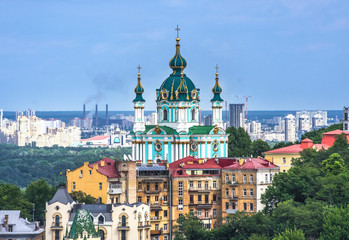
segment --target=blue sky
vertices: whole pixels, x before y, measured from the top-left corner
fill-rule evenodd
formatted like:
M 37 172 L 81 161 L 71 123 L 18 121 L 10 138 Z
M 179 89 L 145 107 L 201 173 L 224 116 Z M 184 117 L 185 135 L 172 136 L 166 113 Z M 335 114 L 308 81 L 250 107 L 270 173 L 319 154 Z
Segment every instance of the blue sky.
M 220 82 L 223 89 L 222 97 L 230 103 L 243 101 L 234 95 L 253 95 L 248 104 L 250 110 L 342 109 L 343 105 L 349 105 L 349 0 L 277 0 L 177 1 L 102 1 L 77 0 L 73 1 L 53 0 L 32 1 L 1 0 L 0 6 L 0 108 L 8 111 L 23 110 L 27 108 L 38 110 L 81 110 L 84 102 L 90 110 L 97 103 L 104 105 L 108 102 L 110 110 L 132 110 L 138 63 L 142 66 L 142 83 L 145 89 L 146 110 L 155 110 L 155 91 L 171 72 L 168 63 L 175 51 L 176 24 L 180 26 L 181 51 L 188 63 L 185 72 L 201 91 L 201 109 L 209 109 L 215 75 L 215 65 L 219 64 Z

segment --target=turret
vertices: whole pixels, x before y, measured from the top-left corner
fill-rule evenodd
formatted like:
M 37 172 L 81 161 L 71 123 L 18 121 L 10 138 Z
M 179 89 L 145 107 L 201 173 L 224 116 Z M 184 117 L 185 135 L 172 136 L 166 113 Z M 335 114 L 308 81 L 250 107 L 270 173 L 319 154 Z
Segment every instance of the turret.
M 212 87 L 212 91 L 214 95 L 212 99 L 211 98 L 212 108 L 212 123 L 213 125 L 217 125 L 218 127 L 223 128 L 222 112 L 222 108 L 223 100 L 220 95 L 222 91 L 222 89 L 219 84 L 218 67 L 216 64 L 216 73 L 215 84 L 213 88 Z
M 134 92 L 135 90 L 136 96 L 134 100 L 133 99 L 134 107 L 134 123 L 133 130 L 135 133 L 141 131 L 142 133 L 145 129 L 144 112 L 144 107 L 145 101 L 142 95 L 144 91 L 144 89 L 141 84 L 141 77 L 140 71 L 141 67 L 139 65 L 138 68 L 138 79 L 137 87 L 136 85 Z

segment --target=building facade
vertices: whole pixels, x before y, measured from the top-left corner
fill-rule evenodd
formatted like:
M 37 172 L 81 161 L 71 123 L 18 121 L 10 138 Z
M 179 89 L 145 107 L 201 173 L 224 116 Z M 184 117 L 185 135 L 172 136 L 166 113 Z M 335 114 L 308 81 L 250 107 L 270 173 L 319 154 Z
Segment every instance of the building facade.
M 244 104 L 229 104 L 229 116 L 230 126 L 237 128 L 241 127 L 244 128 L 245 121 L 244 110 Z
M 349 133 L 349 107 L 344 107 L 343 112 L 343 129 L 344 131 L 348 131 Z
M 220 95 L 223 89 L 219 86 L 218 72 L 216 74 L 215 83 L 212 90 L 213 94 L 211 101 L 212 107 L 212 126 L 199 126 L 199 117 L 200 89 L 196 87 L 190 78 L 183 72 L 187 64 L 186 60 L 181 56 L 180 49 L 180 40 L 177 36 L 176 52 L 174 57 L 170 61 L 169 65 L 173 72 L 169 76 L 156 91 L 157 117 L 157 125 L 145 125 L 144 112 L 145 101 L 142 95 L 144 90 L 141 84 L 141 80 L 140 73 L 138 73 L 138 83 L 135 89 L 136 96 L 133 101 L 135 114 L 132 136 L 132 154 L 133 160 L 141 160 L 144 164 L 151 160 L 154 162 L 165 160 L 170 163 L 185 157 L 190 156 L 201 158 L 223 157 L 227 157 L 228 148 L 227 147 L 228 136 L 223 128 L 222 113 L 222 108 L 223 100 Z
M 149 206 L 141 203 L 134 203 L 130 204 L 126 203 L 106 204 L 79 204 L 74 202 L 68 193 L 65 188 L 60 188 L 52 199 L 46 205 L 46 211 L 45 215 L 46 223 L 46 240 L 78 239 L 107 240 L 146 240 L 150 238 L 150 219 Z

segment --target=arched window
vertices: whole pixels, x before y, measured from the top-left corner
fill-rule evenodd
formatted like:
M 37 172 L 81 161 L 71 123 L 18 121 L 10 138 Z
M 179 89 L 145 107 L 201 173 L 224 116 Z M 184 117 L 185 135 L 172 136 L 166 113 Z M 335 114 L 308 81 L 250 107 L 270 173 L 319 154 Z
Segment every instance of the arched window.
M 126 225 L 126 216 L 122 216 L 122 227 L 125 227 Z
M 59 226 L 60 224 L 60 219 L 59 215 L 56 215 L 55 218 L 55 226 Z
M 166 121 L 168 120 L 168 113 L 167 109 L 164 109 L 163 112 L 163 120 Z
M 104 217 L 103 216 L 99 216 L 98 221 L 99 224 L 104 224 Z
M 195 118 L 196 113 L 195 109 L 192 109 L 191 113 L 192 117 L 192 121 L 196 121 L 195 120 L 196 116 Z

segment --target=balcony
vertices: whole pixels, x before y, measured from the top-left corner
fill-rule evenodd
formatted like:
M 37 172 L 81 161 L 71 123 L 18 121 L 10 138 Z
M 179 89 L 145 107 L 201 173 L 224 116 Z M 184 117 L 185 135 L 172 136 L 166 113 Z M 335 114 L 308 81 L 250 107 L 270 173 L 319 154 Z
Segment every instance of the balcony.
M 230 180 L 227 184 L 230 186 L 235 187 L 233 186 L 238 186 L 239 183 L 236 181 L 232 182 Z
M 150 209 L 153 210 L 162 210 L 160 203 L 151 203 L 150 205 Z
M 202 193 L 209 192 L 212 190 L 211 187 L 205 188 L 189 187 L 189 191 L 192 192 L 198 192 Z M 216 190 L 215 188 L 214 190 Z
M 122 184 L 120 183 L 116 184 L 109 184 L 109 188 L 108 193 L 111 194 L 121 194 L 123 192 L 122 189 Z
M 236 196 L 230 196 L 229 199 L 231 201 L 237 201 L 238 199 L 238 197 Z
M 151 222 L 159 221 L 163 220 L 162 219 L 161 215 L 160 217 L 158 216 L 153 216 L 155 217 L 151 217 L 150 221 L 151 219 Z
M 157 189 L 145 189 L 145 193 L 150 194 L 156 194 L 161 192 L 161 189 L 159 188 Z
M 153 235 L 161 235 L 162 233 L 162 228 L 159 230 L 150 230 L 150 234 Z
M 239 210 L 235 209 L 227 209 L 225 212 L 228 214 L 234 214 Z
M 202 203 L 204 204 L 199 204 L 197 205 L 197 209 L 208 209 L 212 208 L 212 204 L 208 203 Z

